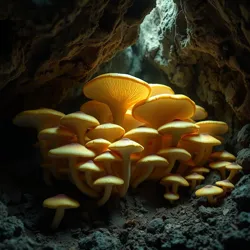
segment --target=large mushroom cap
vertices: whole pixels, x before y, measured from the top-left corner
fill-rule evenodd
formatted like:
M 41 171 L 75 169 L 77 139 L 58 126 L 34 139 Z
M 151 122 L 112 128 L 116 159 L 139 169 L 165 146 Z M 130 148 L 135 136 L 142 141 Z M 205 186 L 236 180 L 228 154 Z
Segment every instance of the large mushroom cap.
M 108 105 L 112 113 L 114 120 L 115 124 L 122 125 L 125 113 L 129 107 L 133 105 L 139 101 L 147 99 L 151 92 L 150 86 L 144 81 L 138 78 L 126 74 L 112 73 L 101 75 L 93 79 L 84 85 L 83 89 L 84 95 L 90 98 L 106 104 Z
M 182 119 L 180 120 L 186 119 L 192 117 L 195 111 L 195 103 L 191 99 L 184 95 L 179 95 L 164 94 L 151 97 L 146 100 L 141 101 L 134 105 L 132 112 L 134 118 L 144 123 L 148 124 L 157 129 L 164 124 L 172 121 L 176 119 Z
M 206 120 L 206 121 L 197 122 L 196 124 L 200 127 L 200 128 L 199 132 L 201 133 L 213 135 L 220 135 L 225 134 L 228 130 L 228 126 L 225 122 L 219 121 Z
M 196 144 L 200 144 L 213 146 L 220 145 L 221 143 L 221 142 L 212 136 L 208 134 L 191 134 L 189 135 L 184 135 L 182 138 L 183 141 L 188 141 Z
M 63 194 L 60 194 L 53 197 L 48 198 L 43 201 L 43 206 L 52 209 L 56 209 L 60 207 L 67 209 L 72 208 L 76 208 L 80 206 L 79 202 Z
M 13 123 L 18 126 L 25 127 L 31 127 L 36 128 L 39 132 L 44 129 L 57 126 L 59 125 L 60 120 L 65 114 L 61 112 L 51 109 L 43 108 L 39 108 L 41 109 L 30 110 L 24 111 L 20 113 L 13 119 Z
M 218 195 L 222 193 L 223 193 L 223 189 L 220 188 L 212 185 L 207 185 L 199 189 L 195 192 L 195 195 L 198 197 L 205 196 L 209 196 Z

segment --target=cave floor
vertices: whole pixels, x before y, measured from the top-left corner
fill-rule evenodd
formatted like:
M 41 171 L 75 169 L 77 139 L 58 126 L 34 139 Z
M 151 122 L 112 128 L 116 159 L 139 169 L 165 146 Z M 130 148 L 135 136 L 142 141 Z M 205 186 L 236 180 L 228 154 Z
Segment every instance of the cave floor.
M 150 182 L 144 183 L 135 190 L 130 190 L 124 199 L 112 198 L 105 206 L 98 208 L 93 200 L 88 199 L 67 182 L 60 182 L 52 187 L 45 187 L 42 182 L 27 183 L 17 190 L 10 189 L 6 192 L 2 189 L 0 212 L 0 249 L 67 249 L 71 250 L 82 249 L 104 250 L 113 249 L 202 249 L 250 249 L 250 208 L 249 203 L 250 175 L 246 175 L 241 178 L 233 192 L 215 207 L 208 206 L 204 198 L 197 199 L 194 195 L 186 190 L 180 190 L 181 200 L 171 205 L 163 198 L 163 188 L 158 184 Z M 55 211 L 41 207 L 43 200 L 59 193 L 64 193 L 78 200 L 81 204 L 81 208 L 67 210 L 60 226 L 56 232 L 52 232 L 49 228 Z M 8 216 L 6 210 L 8 208 Z

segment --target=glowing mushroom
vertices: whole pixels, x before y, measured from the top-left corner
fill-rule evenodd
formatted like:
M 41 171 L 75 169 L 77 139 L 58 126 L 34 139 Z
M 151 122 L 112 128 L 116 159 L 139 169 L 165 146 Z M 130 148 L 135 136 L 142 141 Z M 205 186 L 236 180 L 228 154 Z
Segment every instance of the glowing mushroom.
M 209 158 L 212 160 L 221 161 L 235 161 L 236 159 L 236 157 L 232 154 L 224 150 L 225 151 L 217 151 L 212 153 Z
M 180 120 L 184 119 L 189 118 L 194 115 L 195 109 L 195 104 L 191 99 L 184 95 L 179 95 L 164 94 L 151 97 L 146 100 L 141 101 L 135 104 L 132 110 L 132 114 L 134 118 L 146 124 L 148 124 L 157 130 L 161 126 L 176 119 L 180 119 Z
M 196 105 L 196 108 L 194 116 L 191 117 L 192 119 L 196 121 L 199 120 L 205 120 L 203 119 L 207 118 L 208 114 L 204 108 L 198 105 Z
M 125 131 L 130 131 L 132 129 L 137 128 L 144 125 L 145 124 L 135 119 L 132 115 L 132 110 L 128 109 L 125 115 L 123 123 L 123 127 Z
M 65 213 L 65 209 L 70 209 L 77 208 L 80 206 L 79 202 L 63 194 L 60 194 L 53 197 L 47 198 L 47 199 L 43 201 L 43 206 L 52 209 L 56 209 L 56 213 L 55 214 L 52 222 L 51 227 L 53 230 L 57 229 L 61 222 L 63 218 Z
M 83 158 L 86 160 L 88 160 L 95 157 L 95 153 L 84 146 L 80 144 L 76 143 L 72 143 L 67 145 L 66 145 L 53 149 L 52 148 L 49 152 L 49 156 L 57 158 L 67 158 L 69 161 L 69 167 L 72 178 L 79 190 L 91 197 L 98 197 L 98 193 L 90 188 L 83 182 L 81 180 L 79 177 L 79 173 L 76 167 L 77 162 L 77 158 Z
M 107 202 L 111 195 L 112 191 L 112 187 L 115 186 L 119 186 L 124 184 L 124 182 L 121 178 L 114 176 L 105 176 L 98 179 L 94 182 L 94 186 L 103 186 L 104 188 L 104 193 L 102 198 L 98 201 L 98 205 L 100 206 L 105 204 Z
M 125 131 L 122 127 L 116 124 L 109 123 L 105 123 L 95 127 L 95 128 L 90 130 L 87 134 L 88 137 L 93 140 L 94 139 L 102 138 L 111 142 L 113 142 L 119 139 L 124 135 Z
M 93 79 L 84 85 L 83 90 L 85 96 L 108 105 L 112 113 L 113 117 L 114 123 L 122 126 L 125 114 L 129 107 L 140 101 L 148 98 L 151 92 L 151 89 L 148 83 L 138 78 L 126 74 L 112 73 L 101 75 Z
M 109 144 L 109 149 L 119 153 L 122 157 L 123 160 L 122 177 L 124 180 L 124 184 L 122 187 L 121 194 L 120 192 L 121 197 L 125 196 L 129 186 L 131 175 L 131 162 L 130 157 L 132 153 L 136 153 L 141 152 L 144 150 L 144 147 L 136 142 L 127 138 L 124 138 L 120 140 L 115 142 L 110 145 Z
M 158 128 L 158 132 L 163 135 L 164 135 L 168 134 L 172 136 L 172 147 L 176 147 L 181 137 L 186 134 L 197 133 L 198 133 L 199 129 L 199 126 L 193 123 L 179 120 L 175 121 L 173 121 L 165 124 Z
M 149 85 L 151 88 L 151 92 L 150 97 L 162 94 L 175 94 L 173 90 L 168 86 L 162 84 L 154 83 L 150 83 Z
M 97 100 L 91 100 L 81 105 L 80 110 L 81 111 L 96 118 L 99 122 L 100 124 L 107 123 L 111 123 L 113 120 L 112 114 L 108 106 L 108 105 L 105 104 L 101 102 L 95 101 Z
M 217 200 L 216 196 L 217 196 L 223 193 L 223 189 L 222 189 L 219 187 L 211 185 L 207 185 L 203 187 L 197 190 L 196 189 L 195 195 L 198 197 L 207 197 L 209 203 L 211 204 L 215 204 Z
M 92 128 L 99 125 L 99 121 L 95 118 L 94 117 L 84 113 L 80 111 L 79 111 L 64 116 L 60 121 L 60 125 L 64 126 L 70 129 L 75 132 L 78 138 L 79 143 L 83 145 L 85 145 L 85 136 L 87 129 Z
M 219 121 L 205 120 L 207 121 L 202 121 L 195 123 L 200 127 L 199 131 L 200 133 L 207 134 L 214 136 L 222 135 L 228 132 L 228 126 L 225 122 Z
M 95 152 L 97 155 L 102 153 L 102 152 L 106 151 L 108 147 L 111 143 L 110 141 L 109 143 L 109 141 L 102 138 L 97 138 L 99 139 L 94 139 L 87 142 L 85 145 L 87 148 Z

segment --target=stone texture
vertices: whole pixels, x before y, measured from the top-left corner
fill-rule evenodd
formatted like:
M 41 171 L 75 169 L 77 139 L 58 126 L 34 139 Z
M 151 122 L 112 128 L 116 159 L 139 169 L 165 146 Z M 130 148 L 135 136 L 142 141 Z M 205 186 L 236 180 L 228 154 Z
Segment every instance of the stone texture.
M 38 0 L 17 1 L 2 0 L 0 4 L 0 30 L 1 34 L 0 55 L 0 95 L 1 105 L 0 110 L 1 114 L 7 113 L 12 115 L 25 109 L 38 108 L 43 106 L 54 107 L 64 100 L 81 94 L 81 85 L 91 78 L 101 64 L 113 57 L 116 52 L 122 50 L 135 42 L 138 36 L 138 28 L 144 17 L 152 8 L 155 2 L 154 0 L 141 1 L 137 0 L 94 0 L 90 1 L 86 0 L 61 1 L 51 0 L 42 1 Z

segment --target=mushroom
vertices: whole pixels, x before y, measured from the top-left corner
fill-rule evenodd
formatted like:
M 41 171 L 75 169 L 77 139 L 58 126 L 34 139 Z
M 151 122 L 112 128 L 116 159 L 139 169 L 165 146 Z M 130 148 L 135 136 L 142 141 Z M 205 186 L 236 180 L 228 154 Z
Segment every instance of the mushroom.
M 190 174 L 186 176 L 185 175 L 185 179 L 191 182 L 191 190 L 193 191 L 197 185 L 199 185 L 201 181 L 205 179 L 204 176 L 201 175 L 197 173 L 192 173 Z
M 219 121 L 205 120 L 207 121 L 201 121 L 196 123 L 196 125 L 198 125 L 200 127 L 199 132 L 204 134 L 208 134 L 214 136 L 222 135 L 226 133 L 228 130 L 228 126 L 225 122 Z
M 149 146 L 148 148 L 149 141 L 153 139 L 158 137 L 159 135 L 158 131 L 156 129 L 144 127 L 140 127 L 131 130 L 125 133 L 123 137 L 126 138 L 128 138 L 137 142 L 143 146 L 144 147 L 144 151 L 141 153 L 141 157 L 142 157 L 148 154 Z
M 226 177 L 226 169 L 225 167 L 231 163 L 228 161 L 218 161 L 216 162 L 211 162 L 209 165 L 209 167 L 215 170 L 218 170 L 220 172 L 222 179 L 225 179 Z
M 196 155 L 194 159 L 193 159 L 196 165 L 201 165 L 205 164 L 211 153 L 212 152 L 213 146 L 220 145 L 221 143 L 221 142 L 212 136 L 207 134 L 201 134 L 197 135 L 195 134 L 189 134 L 191 135 L 186 135 L 182 137 L 182 140 L 191 142 L 194 144 L 198 144 L 200 148 Z
M 176 161 L 188 161 L 191 157 L 190 153 L 188 152 L 184 149 L 172 147 L 172 148 L 163 149 L 157 152 L 157 154 L 164 157 L 168 160 L 169 164 L 167 170 L 162 174 L 165 175 L 171 172 L 174 166 Z
M 223 196 L 227 194 L 227 193 L 231 191 L 234 187 L 234 184 L 232 183 L 227 179 L 225 180 L 217 181 L 215 184 L 220 187 L 222 187 L 223 191 L 224 192 L 220 195 Z
M 173 90 L 168 86 L 162 84 L 154 83 L 150 83 L 149 85 L 151 88 L 151 93 L 149 97 L 150 97 L 162 94 L 175 94 Z
M 176 173 L 180 174 L 181 175 L 182 175 L 186 172 L 188 168 L 191 168 L 196 166 L 192 159 L 188 159 L 190 160 L 180 162 L 180 163 L 176 171 Z
M 124 138 L 120 140 L 113 143 L 109 145 L 109 149 L 119 153 L 122 157 L 123 160 L 122 177 L 124 180 L 124 184 L 122 187 L 121 194 L 120 192 L 121 197 L 125 196 L 129 186 L 131 175 L 131 164 L 130 155 L 133 153 L 142 152 L 144 149 L 144 147 L 136 142 L 127 138 Z
M 211 171 L 207 168 L 203 167 L 195 167 L 191 169 L 191 173 L 206 174 L 210 172 Z
M 172 186 L 171 190 L 173 194 L 177 194 L 178 192 L 179 185 L 180 186 L 189 186 L 189 184 L 181 175 L 175 174 L 169 174 L 169 175 L 161 179 L 160 184 L 165 185 L 172 185 Z
M 46 207 L 52 209 L 56 209 L 56 211 L 50 228 L 54 230 L 57 229 L 61 222 L 63 218 L 65 213 L 65 209 L 68 209 L 77 208 L 80 206 L 79 202 L 63 194 L 60 194 L 53 197 L 48 198 L 43 201 L 43 207 Z
M 169 201 L 171 202 L 169 203 L 173 203 L 173 201 L 175 201 L 179 199 L 180 198 L 179 194 L 176 194 L 168 192 L 164 194 L 164 198 Z
M 110 150 L 107 150 L 94 158 L 94 162 L 98 162 L 103 164 L 104 168 L 106 171 L 108 175 L 112 175 L 113 173 L 111 165 L 114 162 L 122 161 L 122 158 L 118 155 Z
M 112 192 L 112 188 L 115 184 L 115 186 L 123 185 L 124 183 L 124 182 L 121 178 L 114 176 L 105 176 L 98 179 L 94 182 L 94 186 L 104 186 L 104 192 L 103 197 L 96 203 L 100 206 L 104 205 L 108 200 L 109 199 Z
M 79 173 L 76 167 L 77 162 L 77 158 L 81 157 L 87 160 L 95 157 L 95 153 L 84 146 L 80 144 L 76 143 L 72 143 L 67 145 L 66 145 L 53 149 L 52 148 L 49 152 L 49 156 L 51 157 L 60 158 L 68 158 L 69 162 L 69 167 L 72 179 L 79 190 L 91 197 L 98 197 L 98 193 L 90 188 L 84 183 L 83 183 L 79 177 Z
M 195 109 L 195 104 L 191 99 L 184 95 L 161 94 L 156 96 L 151 97 L 146 100 L 141 101 L 135 104 L 132 110 L 132 114 L 135 119 L 149 125 L 157 130 L 161 126 L 176 119 L 184 119 L 189 118 L 194 115 Z
M 94 139 L 102 138 L 109 141 L 109 142 L 113 142 L 119 139 L 124 135 L 125 131 L 122 127 L 116 124 L 108 123 L 104 124 L 102 124 L 89 131 L 87 134 L 88 137 L 93 140 Z
M 83 172 L 85 173 L 85 177 L 86 183 L 90 186 L 88 187 L 94 188 L 93 181 L 93 174 L 98 173 L 104 172 L 102 171 L 104 170 L 100 168 L 91 160 L 90 160 L 86 162 L 81 162 L 76 165 L 76 169 L 81 172 Z
M 224 150 L 225 151 L 217 151 L 212 153 L 209 158 L 212 160 L 223 161 L 235 161 L 236 159 L 236 157 L 232 154 Z
M 60 121 L 60 125 L 64 126 L 70 129 L 75 132 L 78 138 L 79 143 L 83 145 L 85 145 L 85 136 L 87 129 L 94 127 L 99 125 L 99 121 L 95 118 L 94 117 L 84 113 L 80 111 L 79 111 L 64 116 Z
M 211 185 L 207 185 L 203 187 L 197 190 L 196 189 L 195 195 L 198 197 L 203 197 L 201 196 L 207 197 L 209 203 L 211 204 L 215 204 L 217 200 L 216 197 L 216 196 L 221 194 L 223 193 L 223 189 L 220 188 L 216 186 Z
M 39 108 L 41 109 L 30 110 L 24 111 L 15 116 L 14 120 L 13 118 L 13 123 L 18 126 L 23 127 L 31 127 L 36 129 L 38 133 L 42 130 L 47 128 L 54 127 L 58 126 L 61 118 L 65 115 L 64 113 L 51 109 L 43 108 Z
M 204 108 L 198 105 L 196 105 L 196 108 L 194 116 L 191 117 L 192 119 L 196 121 L 199 120 L 205 120 L 203 119 L 207 118 L 208 114 Z
M 125 131 L 130 131 L 130 130 L 144 125 L 145 124 L 135 119 L 132 115 L 132 110 L 128 109 L 125 114 L 123 123 L 123 127 Z
M 233 163 L 231 163 L 225 166 L 227 170 L 231 171 L 230 172 L 229 177 L 228 175 L 227 180 L 231 181 L 237 173 L 241 170 L 242 170 L 242 167 L 235 162 Z
M 112 114 L 108 106 L 108 105 L 105 104 L 101 102 L 95 101 L 97 100 L 91 100 L 81 105 L 80 110 L 81 111 L 96 118 L 100 123 L 101 124 L 107 123 L 111 123 L 113 120 Z
M 85 145 L 87 148 L 95 152 L 97 155 L 102 153 L 102 152 L 106 151 L 108 147 L 111 143 L 110 141 L 109 143 L 109 141 L 102 138 L 97 138 L 99 139 L 94 139 L 87 142 Z
M 149 155 L 139 160 L 136 164 L 140 169 L 141 167 L 145 168 L 145 171 L 140 174 L 135 179 L 132 184 L 132 187 L 135 188 L 141 183 L 149 177 L 155 167 L 165 167 L 168 165 L 168 161 L 164 158 L 160 156 L 156 155 Z
M 93 79 L 84 85 L 83 90 L 86 97 L 99 101 L 108 105 L 112 113 L 114 123 L 122 126 L 125 114 L 128 108 L 133 105 L 139 101 L 147 99 L 151 93 L 151 89 L 149 85 L 144 81 L 140 79 L 126 74 L 114 73 L 110 73 L 101 75 Z
M 172 137 L 172 147 L 176 147 L 181 137 L 185 134 L 191 134 L 198 133 L 199 129 L 199 126 L 193 123 L 179 120 L 175 121 L 173 121 L 165 124 L 158 128 L 158 132 L 163 135 L 170 134 Z

